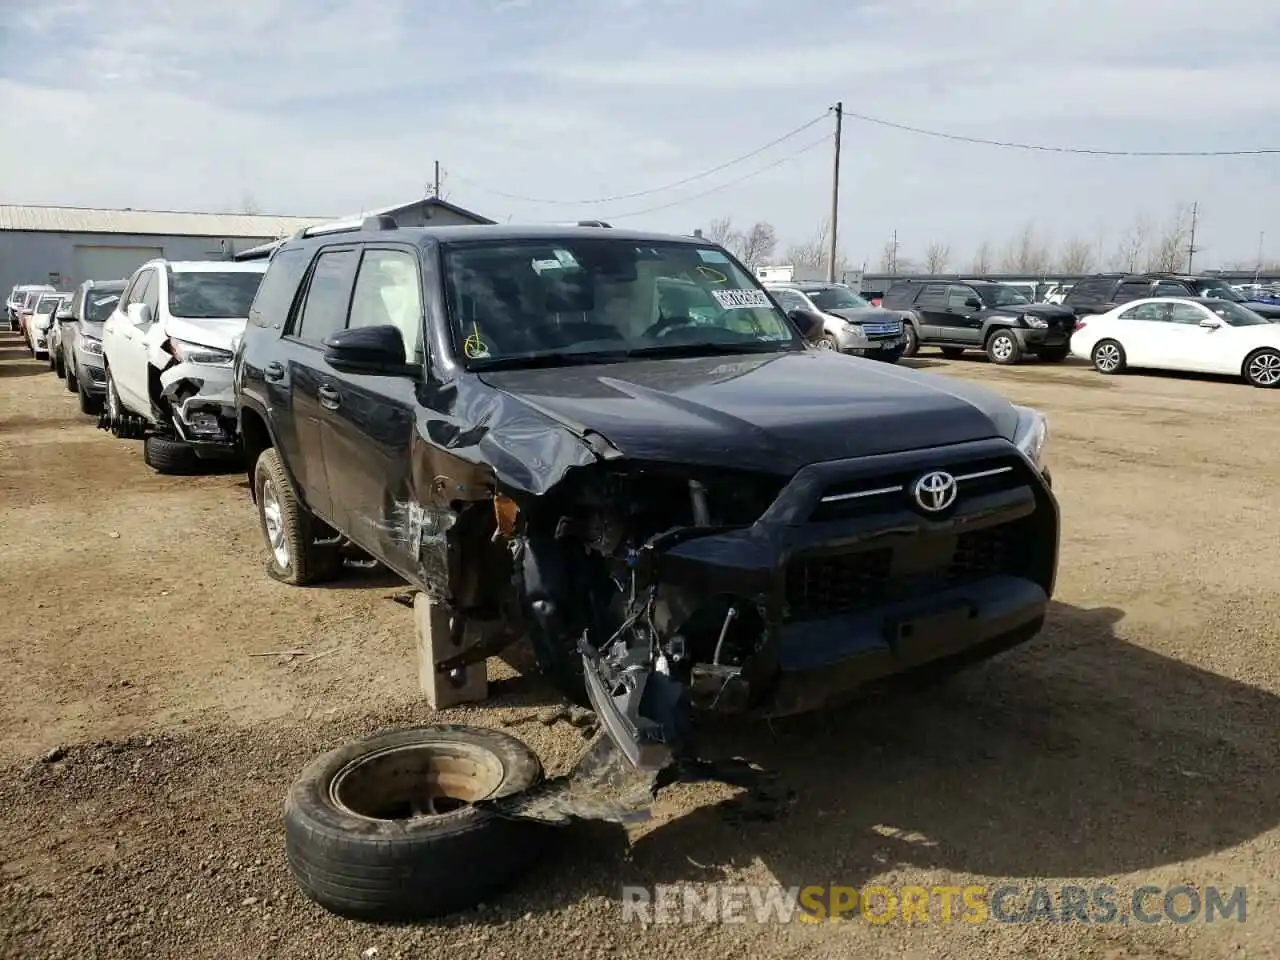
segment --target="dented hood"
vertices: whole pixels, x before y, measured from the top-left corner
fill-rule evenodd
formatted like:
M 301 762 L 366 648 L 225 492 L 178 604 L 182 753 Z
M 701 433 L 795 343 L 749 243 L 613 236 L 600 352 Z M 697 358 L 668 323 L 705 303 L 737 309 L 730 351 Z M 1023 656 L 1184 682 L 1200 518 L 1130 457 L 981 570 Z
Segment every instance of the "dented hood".
M 760 356 L 665 359 L 546 369 L 492 371 L 481 379 L 577 431 L 588 429 L 602 434 L 628 458 L 789 474 L 809 463 L 879 454 L 1011 435 L 1016 415 L 1012 406 L 998 395 L 956 380 L 824 351 L 808 351 Z
M 205 318 L 195 319 L 168 317 L 165 323 L 165 333 L 172 338 L 212 348 L 231 351 L 236 338 L 244 334 L 248 318 Z

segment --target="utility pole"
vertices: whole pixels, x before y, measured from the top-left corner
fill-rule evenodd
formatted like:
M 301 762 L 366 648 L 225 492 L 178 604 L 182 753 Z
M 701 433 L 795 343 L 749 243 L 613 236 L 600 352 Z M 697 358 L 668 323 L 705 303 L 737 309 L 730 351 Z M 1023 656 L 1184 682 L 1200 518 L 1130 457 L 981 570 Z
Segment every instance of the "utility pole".
M 441 176 L 440 163 L 437 159 L 434 163 L 434 188 L 433 197 L 439 200 L 441 191 Z
M 1193 203 L 1191 216 L 1190 233 L 1187 255 L 1187 271 L 1189 274 L 1193 272 L 1193 264 L 1194 256 L 1197 251 L 1195 244 L 1195 239 L 1198 221 L 1198 202 Z
M 889 263 L 889 271 L 891 275 L 897 275 L 897 257 L 899 246 L 897 229 L 895 229 L 892 234 Z
M 833 108 L 835 115 L 834 150 L 830 223 L 830 244 L 827 276 L 828 282 L 835 282 L 836 278 L 839 190 L 840 163 L 843 107 L 840 101 Z
M 1257 257 L 1256 262 L 1254 284 L 1258 285 L 1263 259 L 1264 244 L 1265 232 L 1260 232 L 1259 235 Z

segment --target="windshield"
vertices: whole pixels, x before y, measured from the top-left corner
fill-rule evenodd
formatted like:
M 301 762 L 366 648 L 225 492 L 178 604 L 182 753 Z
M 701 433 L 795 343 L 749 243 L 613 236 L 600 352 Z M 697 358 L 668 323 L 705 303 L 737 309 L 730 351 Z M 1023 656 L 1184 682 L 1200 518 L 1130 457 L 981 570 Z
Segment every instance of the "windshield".
M 649 243 L 592 237 L 557 240 L 501 240 L 449 244 L 444 250 L 446 290 L 456 349 L 474 366 L 565 356 L 616 360 L 651 352 L 772 352 L 804 348 L 797 332 L 753 279 L 716 248 L 683 243 Z
M 36 308 L 36 313 L 41 315 L 52 314 L 55 308 L 63 302 L 58 298 L 48 298 L 38 301 Z
M 1221 279 L 1207 279 L 1205 280 L 1196 280 L 1195 284 L 1200 294 L 1205 297 L 1210 297 L 1238 303 L 1242 302 L 1246 299 L 1226 281 Z
M 262 280 L 263 273 L 255 271 L 225 272 L 171 272 L 169 276 L 169 311 L 173 317 L 197 319 L 230 318 L 244 318 L 248 316 L 249 307 Z
M 1221 317 L 1231 326 L 1245 326 L 1263 324 L 1270 322 L 1253 311 L 1234 302 L 1223 300 L 1222 302 L 1205 304 L 1212 312 Z
M 1001 284 L 980 285 L 976 288 L 981 298 L 986 305 L 993 307 L 999 307 L 1026 304 L 1031 302 L 1025 295 L 1013 287 Z
M 871 307 L 869 302 L 846 288 L 842 287 L 829 287 L 816 290 L 809 290 L 805 291 L 814 304 L 820 309 L 826 311 L 837 309 L 862 309 Z
M 119 300 L 123 290 L 111 291 L 96 289 L 90 289 L 86 294 L 85 318 L 88 322 L 103 323 L 108 319 Z

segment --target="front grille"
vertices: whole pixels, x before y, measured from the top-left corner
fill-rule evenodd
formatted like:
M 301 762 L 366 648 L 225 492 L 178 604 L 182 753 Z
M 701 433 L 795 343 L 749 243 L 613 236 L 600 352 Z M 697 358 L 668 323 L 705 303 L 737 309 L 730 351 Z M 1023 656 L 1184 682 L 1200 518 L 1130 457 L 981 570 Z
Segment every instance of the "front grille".
M 1026 482 L 1026 464 L 1018 457 L 1011 457 L 990 458 L 959 464 L 941 463 L 936 467 L 862 477 L 852 480 L 837 481 L 825 489 L 810 515 L 810 522 L 828 522 L 915 508 L 912 487 L 919 477 L 935 469 L 946 470 L 957 479 L 957 504 L 973 497 L 1014 488 Z
M 1019 565 L 1016 535 L 1019 524 L 1015 522 L 934 540 L 928 545 L 937 562 L 908 572 L 897 572 L 907 564 L 896 562 L 894 548 L 881 548 L 833 556 L 804 558 L 794 561 L 787 567 L 786 592 L 789 620 L 800 620 L 859 612 L 887 604 L 918 599 L 992 576 L 1016 572 Z
M 902 332 L 901 323 L 865 323 L 861 325 L 864 334 L 869 337 L 887 337 L 900 335 Z

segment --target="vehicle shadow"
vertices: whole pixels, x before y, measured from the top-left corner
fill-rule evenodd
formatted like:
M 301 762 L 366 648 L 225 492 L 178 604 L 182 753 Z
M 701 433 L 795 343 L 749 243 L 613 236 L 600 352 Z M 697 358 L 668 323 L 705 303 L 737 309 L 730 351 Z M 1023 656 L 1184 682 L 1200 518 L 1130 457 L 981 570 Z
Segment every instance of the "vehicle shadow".
M 944 362 L 939 358 L 933 358 L 916 356 L 914 357 L 903 357 L 898 360 L 898 365 L 913 369 L 923 369 L 925 368 L 944 365 Z
M 896 866 L 945 870 L 982 877 L 1107 877 L 1201 857 L 1249 840 L 1280 824 L 1280 697 L 1119 640 L 1113 631 L 1122 611 L 1055 604 L 1041 637 L 925 693 L 899 694 L 781 723 L 726 726 L 705 739 L 705 755 L 746 757 L 775 772 L 791 798 L 778 811 L 744 794 L 664 822 L 629 846 L 621 829 L 593 823 L 570 833 L 564 856 L 573 864 L 545 896 L 545 909 L 592 894 L 618 898 L 621 886 L 714 880 L 759 861 L 783 887 L 823 884 L 858 886 Z M 678 785 L 659 797 L 655 812 L 680 801 L 679 792 L 706 788 Z
M 4 351 L 0 351 L 0 378 L 25 377 L 48 373 L 47 365 L 44 361 L 33 359 L 25 351 L 8 351 L 13 356 L 3 356 Z

